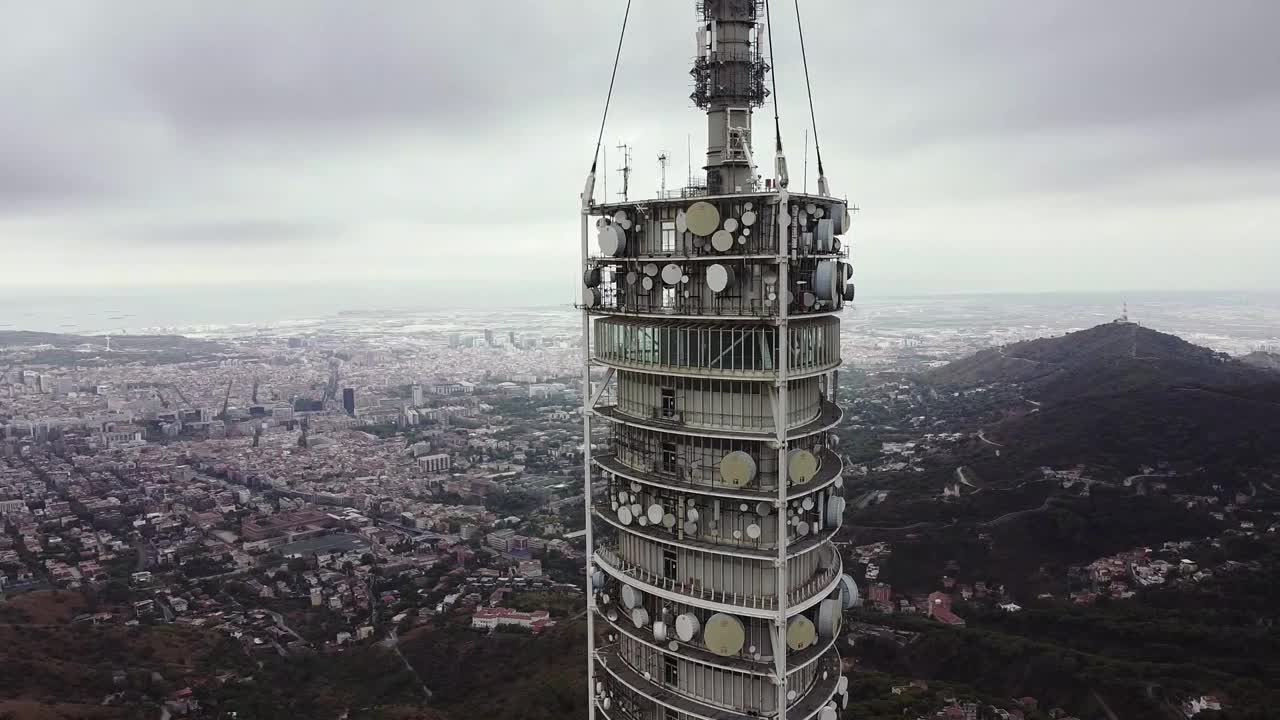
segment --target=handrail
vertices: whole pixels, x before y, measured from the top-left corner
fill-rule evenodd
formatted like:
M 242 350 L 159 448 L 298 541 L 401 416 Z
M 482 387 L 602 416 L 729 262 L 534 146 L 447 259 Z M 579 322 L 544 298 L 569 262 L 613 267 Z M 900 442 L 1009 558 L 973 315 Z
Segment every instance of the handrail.
M 610 546 L 596 545 L 596 555 L 601 561 L 619 571 L 645 583 L 671 592 L 706 601 L 760 610 L 770 610 L 777 607 L 776 595 L 762 595 L 733 592 L 728 593 L 703 586 L 695 581 L 682 581 L 656 574 L 643 567 L 622 559 Z M 837 572 L 835 568 L 823 568 L 802 585 L 788 591 L 788 606 L 798 604 L 809 599 L 835 579 Z
M 624 462 L 614 452 L 602 455 L 593 455 L 593 462 L 601 469 L 642 483 L 694 493 L 754 499 L 770 499 L 776 496 L 776 480 L 763 484 L 759 488 L 735 487 L 715 482 L 719 474 L 714 474 L 712 483 L 693 481 L 678 473 L 663 473 L 637 468 Z M 828 485 L 843 472 L 843 462 L 839 454 L 825 448 L 818 451 L 820 462 L 818 474 L 806 483 L 790 485 L 788 489 L 789 498 L 794 498 L 812 493 Z

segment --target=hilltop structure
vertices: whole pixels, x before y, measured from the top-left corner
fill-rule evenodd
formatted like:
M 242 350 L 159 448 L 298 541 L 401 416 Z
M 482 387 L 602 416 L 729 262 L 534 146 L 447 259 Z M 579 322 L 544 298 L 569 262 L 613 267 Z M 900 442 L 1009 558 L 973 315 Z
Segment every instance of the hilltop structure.
M 762 179 L 752 155 L 752 109 L 764 103 L 769 66 L 762 55 L 764 2 L 752 0 L 700 0 L 692 100 L 707 112 L 706 182 L 644 201 L 596 204 L 592 200 L 594 170 L 583 197 L 582 221 L 585 492 L 588 516 L 591 717 L 633 720 L 833 719 L 848 697 L 836 644 L 843 610 L 857 594 L 831 541 L 843 518 L 841 459 L 831 448 L 830 432 L 840 420 L 835 375 L 841 363 L 839 310 L 854 294 L 841 236 L 850 228 L 849 206 L 828 193 L 824 176 L 815 195 L 790 193 L 779 139 L 774 178 Z M 596 420 L 604 420 L 608 439 L 597 453 L 590 440 Z M 588 246 L 588 228 L 594 225 L 599 248 Z

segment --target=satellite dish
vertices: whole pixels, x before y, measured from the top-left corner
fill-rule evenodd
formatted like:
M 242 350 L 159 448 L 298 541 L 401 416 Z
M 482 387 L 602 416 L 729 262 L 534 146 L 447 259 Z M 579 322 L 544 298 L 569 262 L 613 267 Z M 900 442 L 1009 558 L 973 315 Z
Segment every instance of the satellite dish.
M 813 289 L 816 294 L 822 300 L 831 301 L 836 299 L 840 294 L 839 284 L 842 280 L 843 272 L 838 262 L 829 260 L 818 261 L 814 277 Z
M 621 598 L 624 606 L 629 610 L 639 607 L 643 600 L 643 594 L 633 586 L 627 585 L 623 585 L 621 593 Z
M 805 212 L 810 215 L 816 214 L 818 208 L 816 204 L 812 202 L 808 202 L 805 207 Z
M 583 304 L 589 308 L 598 308 L 602 303 L 602 296 L 598 288 L 592 287 L 586 287 L 583 292 Z
M 668 648 L 672 651 L 677 651 L 679 648 L 679 643 L 673 639 L 668 645 Z
M 832 251 L 834 237 L 833 222 L 830 218 L 825 218 L 817 221 L 817 223 L 814 234 L 814 243 L 816 252 L 827 253 Z
M 632 522 L 633 517 L 629 506 L 623 506 L 618 508 L 617 515 L 619 521 L 624 525 L 628 525 Z
M 690 507 L 686 512 L 686 519 L 695 523 L 698 519 L 699 515 L 698 509 Z
M 653 278 L 646 276 L 641 278 L 641 286 L 644 291 L 651 291 L 654 286 Z
M 615 223 L 620 225 L 630 221 L 627 214 L 624 210 L 619 210 L 614 214 L 612 218 Z
M 860 593 L 856 583 L 852 577 L 847 574 L 842 574 L 839 585 L 841 607 L 846 610 L 854 607 L 860 604 Z
M 732 287 L 735 283 L 735 275 L 731 267 L 717 263 L 707 267 L 706 272 L 706 283 L 713 293 L 720 293 Z
M 741 224 L 746 227 L 754 225 L 756 218 L 756 213 L 748 208 L 741 216 Z
M 812 214 L 818 218 L 823 218 L 826 212 L 822 206 L 815 206 L 815 209 Z
M 739 510 L 742 512 L 747 512 L 749 509 L 749 505 L 746 503 L 741 503 L 739 506 Z
M 658 275 L 659 271 L 658 265 L 655 263 L 646 263 L 643 267 L 643 272 L 646 276 L 651 277 L 655 277 Z
M 805 521 L 801 521 L 797 523 L 796 528 L 797 535 L 801 537 L 805 536 L 809 533 L 810 529 L 810 524 Z
M 765 501 L 761 501 L 756 504 L 755 508 L 756 514 L 757 514 L 763 517 L 770 515 L 772 508 L 771 504 Z
M 758 524 L 752 523 L 747 526 L 746 533 L 749 539 L 758 540 L 761 535 L 761 528 Z
M 723 657 L 734 656 L 740 654 L 745 642 L 745 630 L 741 621 L 736 617 L 722 613 L 715 613 L 708 621 L 703 631 L 703 641 L 708 650 Z
M 845 501 L 843 497 L 837 495 L 833 495 L 827 500 L 826 514 L 827 522 L 832 525 L 838 525 L 842 520 L 845 508 Z
M 677 233 L 684 234 L 688 229 L 685 212 L 683 210 L 679 210 L 676 215 L 675 220 L 675 225 Z
M 743 536 L 742 531 L 735 529 L 732 533 L 732 537 L 736 540 L 740 540 Z
M 634 481 L 629 484 L 631 492 L 637 493 L 641 491 L 642 487 L 640 483 Z
M 642 505 L 637 502 L 633 502 L 630 506 L 631 511 L 633 516 L 638 519 L 644 514 L 644 509 Z
M 724 252 L 732 248 L 734 241 L 734 237 L 731 232 L 722 229 L 714 232 L 711 237 L 711 244 L 714 250 L 720 252 Z
M 679 284 L 683 275 L 682 267 L 673 263 L 664 266 L 661 272 L 661 278 L 663 282 L 668 285 L 674 285 Z
M 676 518 L 674 514 L 670 513 L 665 513 L 662 519 L 662 525 L 666 528 L 670 529 L 674 527 L 676 523 Z
M 818 631 L 822 637 L 834 637 L 839 630 L 842 611 L 839 599 L 827 599 L 820 602 L 818 613 Z
M 642 607 L 635 607 L 631 613 L 631 620 L 636 628 L 643 628 L 649 623 L 649 615 L 647 610 Z
M 856 294 L 855 285 L 850 281 L 846 281 L 843 294 L 843 297 L 846 302 L 850 302 L 854 301 Z
M 794 701 L 798 696 L 797 690 L 788 690 L 786 696 L 789 701 Z
M 601 593 L 600 598 L 602 604 L 609 604 L 610 600 L 610 595 L 607 593 Z
M 675 621 L 675 629 L 677 637 L 684 642 L 690 642 L 697 635 L 700 630 L 700 623 L 696 615 L 689 613 L 685 613 L 678 616 Z
M 838 720 L 838 715 L 837 711 L 829 707 L 824 707 L 820 713 L 819 720 Z
M 837 692 L 841 694 L 847 694 L 848 690 L 849 680 L 847 676 L 842 675 L 839 679 L 837 683 Z
M 636 283 L 638 276 L 636 272 L 632 271 L 628 271 L 625 276 L 625 281 L 628 286 L 634 285 Z
M 791 482 L 798 484 L 806 483 L 815 477 L 819 467 L 818 459 L 811 451 L 804 449 L 793 449 L 788 454 L 788 477 Z
M 786 631 L 786 640 L 788 647 L 795 651 L 802 650 L 816 643 L 817 635 L 813 622 L 804 615 L 798 615 L 788 620 Z
M 738 229 L 738 221 L 733 218 L 728 218 L 724 220 L 723 229 L 731 233 Z
M 817 296 L 813 293 L 805 291 L 802 295 L 802 303 L 807 308 L 813 307 L 817 301 Z
M 692 204 L 688 209 L 685 218 L 688 230 L 696 235 L 703 236 L 712 235 L 720 225 L 720 214 L 715 206 L 705 201 L 699 201 Z
M 619 616 L 616 610 L 611 608 L 605 613 L 608 620 L 612 622 L 616 622 Z
M 643 515 L 638 515 L 636 519 L 637 523 L 640 527 L 644 527 L 648 525 L 648 521 L 647 516 Z
M 610 710 L 612 702 L 610 697 L 604 697 L 601 703 L 602 707 L 606 710 Z
M 666 642 L 668 630 L 665 623 L 659 620 L 653 623 L 653 633 L 654 637 L 657 642 Z
M 755 478 L 757 471 L 756 461 L 747 453 L 743 451 L 732 451 L 723 457 L 720 464 L 720 472 L 722 480 L 729 486 L 739 488 L 745 486 Z
M 683 526 L 684 531 L 686 535 L 696 535 L 698 530 L 697 523 L 691 520 L 685 522 Z
M 598 243 L 601 251 L 605 256 L 615 257 L 619 255 L 625 250 L 626 242 L 625 234 L 619 226 L 611 224 L 605 224 L 598 229 Z
M 801 501 L 801 507 L 806 511 L 811 511 L 814 507 L 814 501 L 812 496 L 807 496 Z
M 593 288 L 599 285 L 601 281 L 601 272 L 599 267 L 595 266 L 584 271 L 584 276 L 583 281 L 585 286 Z
M 650 522 L 656 524 L 661 523 L 664 517 L 665 511 L 662 505 L 657 503 L 655 503 L 650 505 L 647 511 L 647 517 Z

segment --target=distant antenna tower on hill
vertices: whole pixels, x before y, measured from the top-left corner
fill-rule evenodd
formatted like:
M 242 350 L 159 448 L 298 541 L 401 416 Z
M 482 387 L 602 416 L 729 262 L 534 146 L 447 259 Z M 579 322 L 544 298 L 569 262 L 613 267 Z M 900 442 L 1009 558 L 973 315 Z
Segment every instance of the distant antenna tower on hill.
M 1112 322 L 1116 324 L 1137 324 L 1130 320 L 1127 308 L 1127 301 L 1124 301 L 1122 308 L 1122 314 Z

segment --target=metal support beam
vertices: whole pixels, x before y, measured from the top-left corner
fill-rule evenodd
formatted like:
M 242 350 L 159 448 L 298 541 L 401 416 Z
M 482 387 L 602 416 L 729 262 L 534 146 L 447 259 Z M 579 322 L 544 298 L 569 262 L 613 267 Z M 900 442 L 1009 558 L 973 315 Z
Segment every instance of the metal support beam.
M 584 412 L 593 412 L 601 397 L 603 396 L 615 374 L 615 369 L 611 367 L 607 370 L 606 375 L 599 388 L 591 398 Z M 588 373 L 590 367 L 588 363 Z M 586 341 L 584 335 L 584 342 Z
M 787 522 L 788 472 L 788 450 L 787 435 L 789 414 L 788 379 L 790 356 L 787 292 L 789 287 L 790 247 L 790 219 L 788 213 L 788 194 L 785 187 L 779 190 L 777 207 L 778 219 L 776 246 L 779 276 L 777 340 L 776 344 L 778 356 L 776 379 L 775 423 L 778 473 L 776 506 L 777 530 L 777 551 L 776 571 L 777 615 L 774 620 L 775 630 L 775 659 L 777 720 L 785 720 L 787 713 L 787 653 L 786 632 L 789 589 L 789 575 L 787 567 L 788 526 Z
M 592 425 L 594 400 L 591 389 L 591 376 L 590 314 L 584 304 L 582 308 L 582 327 L 581 348 L 582 368 L 583 474 L 585 538 L 587 560 L 585 564 L 586 587 L 587 649 L 587 685 L 590 698 L 587 720 L 595 720 L 596 715 L 595 676 L 595 636 L 594 632 L 595 598 L 592 585 L 594 546 L 592 512 Z M 580 219 L 581 241 L 581 261 L 585 265 L 589 257 L 588 224 L 591 199 L 589 189 L 593 186 L 594 176 L 589 176 L 587 183 L 588 190 L 582 195 Z

